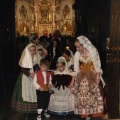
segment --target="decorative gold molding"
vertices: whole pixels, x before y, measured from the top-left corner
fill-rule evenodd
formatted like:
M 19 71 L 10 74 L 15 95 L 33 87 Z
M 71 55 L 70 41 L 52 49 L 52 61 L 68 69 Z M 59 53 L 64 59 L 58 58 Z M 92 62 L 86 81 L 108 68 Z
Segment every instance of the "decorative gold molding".
M 61 34 L 66 35 L 72 35 L 74 32 L 74 14 L 75 14 L 72 9 L 73 0 L 63 0 L 65 1 L 57 0 L 16 0 L 15 18 L 16 24 L 16 33 L 20 33 L 22 35 L 28 35 L 28 36 L 34 33 L 38 33 L 39 36 L 43 35 L 45 33 L 49 34 L 50 33 L 54 33 L 54 32 L 56 29 L 61 31 Z M 21 18 L 20 13 L 24 13 L 22 19 Z M 21 6 L 23 6 L 22 8 L 21 10 Z M 27 10 L 27 14 L 26 16 L 26 12 Z

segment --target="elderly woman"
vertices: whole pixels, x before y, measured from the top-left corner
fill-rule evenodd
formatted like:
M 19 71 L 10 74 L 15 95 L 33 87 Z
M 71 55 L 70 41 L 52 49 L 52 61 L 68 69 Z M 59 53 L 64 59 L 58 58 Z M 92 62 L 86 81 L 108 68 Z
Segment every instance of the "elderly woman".
M 103 96 L 102 96 L 99 84 L 102 80 L 103 86 L 104 88 L 105 84 L 103 80 L 101 75 L 102 75 L 101 65 L 99 55 L 97 50 L 88 39 L 84 36 L 79 36 L 75 42 L 75 45 L 77 50 L 74 57 L 74 69 L 76 72 L 75 90 L 75 114 L 77 114 L 79 115 L 83 118 L 90 119 L 92 116 L 92 119 L 97 119 L 101 120 L 103 115 L 104 105 L 103 100 Z

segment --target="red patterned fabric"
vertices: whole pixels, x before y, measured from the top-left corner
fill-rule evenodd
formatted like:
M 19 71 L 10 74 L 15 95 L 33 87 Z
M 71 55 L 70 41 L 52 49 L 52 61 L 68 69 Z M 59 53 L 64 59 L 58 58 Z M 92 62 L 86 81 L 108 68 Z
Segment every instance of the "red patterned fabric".
M 37 78 L 37 83 L 42 87 L 44 87 L 44 78 L 41 70 L 40 70 L 36 72 Z M 46 76 L 47 84 L 49 84 L 49 80 L 50 74 L 49 72 L 46 72 Z

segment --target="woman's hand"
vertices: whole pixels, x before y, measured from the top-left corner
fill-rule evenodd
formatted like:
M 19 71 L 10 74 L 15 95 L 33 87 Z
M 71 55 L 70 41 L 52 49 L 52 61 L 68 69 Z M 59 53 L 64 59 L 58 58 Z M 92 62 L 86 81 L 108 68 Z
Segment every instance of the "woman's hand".
M 96 83 L 99 84 L 100 82 L 100 74 L 98 72 L 96 78 Z
M 96 79 L 97 84 L 101 83 L 100 82 L 100 79 Z
M 29 76 L 30 77 L 33 79 L 34 77 L 34 73 L 30 73 Z

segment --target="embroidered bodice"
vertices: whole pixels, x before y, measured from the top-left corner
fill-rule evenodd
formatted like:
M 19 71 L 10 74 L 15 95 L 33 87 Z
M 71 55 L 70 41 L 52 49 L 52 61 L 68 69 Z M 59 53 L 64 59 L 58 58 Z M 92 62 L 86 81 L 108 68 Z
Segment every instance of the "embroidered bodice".
M 92 61 L 90 57 L 85 57 L 81 56 L 80 59 L 80 70 L 82 70 L 87 74 L 89 74 L 91 70 L 94 70 L 94 66 Z

